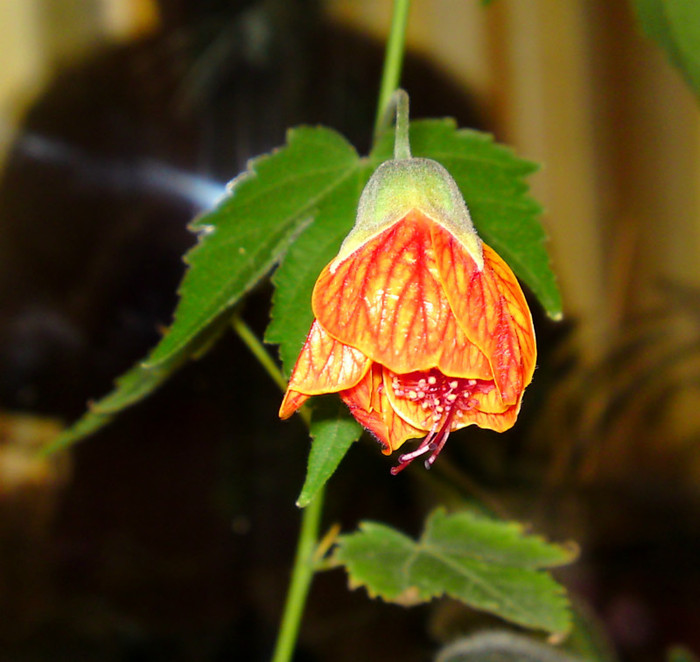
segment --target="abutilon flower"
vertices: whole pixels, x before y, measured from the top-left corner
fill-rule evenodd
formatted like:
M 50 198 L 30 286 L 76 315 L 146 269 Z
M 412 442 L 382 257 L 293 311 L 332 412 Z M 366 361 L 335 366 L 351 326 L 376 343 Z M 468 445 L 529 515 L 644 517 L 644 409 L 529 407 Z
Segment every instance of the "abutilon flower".
M 342 244 L 339 254 L 321 273 L 313 290 L 312 305 L 315 319 L 294 368 L 279 414 L 282 419 L 291 416 L 310 396 L 338 392 L 354 417 L 380 441 L 386 455 L 401 447 L 408 439 L 424 437 L 416 449 L 399 456 L 394 474 L 406 467 L 414 458 L 428 454 L 425 464 L 429 469 L 453 431 L 473 424 L 500 432 L 513 426 L 520 409 L 523 391 L 532 379 L 536 357 L 535 337 L 530 312 L 518 282 L 507 264 L 478 237 L 456 183 L 443 167 L 433 160 L 413 158 L 387 160 L 374 172 L 361 197 L 355 226 Z

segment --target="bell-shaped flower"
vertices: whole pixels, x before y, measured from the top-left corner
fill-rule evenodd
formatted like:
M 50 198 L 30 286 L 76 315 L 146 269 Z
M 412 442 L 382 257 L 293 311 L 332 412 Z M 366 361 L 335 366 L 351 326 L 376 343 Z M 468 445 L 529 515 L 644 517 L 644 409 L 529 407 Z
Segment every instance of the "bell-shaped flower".
M 315 319 L 292 373 L 280 412 L 282 419 L 290 416 L 311 396 L 338 392 L 354 417 L 380 441 L 387 455 L 412 438 L 424 438 L 417 448 L 400 456 L 396 474 L 418 456 L 427 455 L 426 466 L 432 465 L 451 432 L 472 424 L 500 432 L 513 427 L 520 409 L 524 389 L 532 379 L 536 358 L 536 344 L 530 312 L 516 277 L 497 253 L 479 239 L 456 183 L 441 165 L 429 159 L 405 158 L 383 162 L 369 181 L 361 197 L 355 226 L 342 245 L 339 254 L 320 274 L 311 299 Z

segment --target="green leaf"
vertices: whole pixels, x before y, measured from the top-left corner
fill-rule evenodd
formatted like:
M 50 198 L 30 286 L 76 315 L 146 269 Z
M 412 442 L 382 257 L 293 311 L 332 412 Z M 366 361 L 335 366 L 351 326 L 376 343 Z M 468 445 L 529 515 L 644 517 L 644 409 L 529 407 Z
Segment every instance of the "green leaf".
M 637 16 L 642 27 L 648 36 L 657 41 L 677 68 L 681 71 L 687 82 L 698 96 L 700 96 L 700 4 L 695 0 L 634 0 Z
M 319 399 L 313 411 L 310 432 L 313 441 L 310 452 L 306 477 L 301 493 L 297 501 L 297 506 L 306 507 L 316 496 L 319 491 L 335 471 L 338 465 L 354 441 L 360 437 L 362 430 L 361 426 L 350 416 L 344 404 L 337 397 Z
M 411 125 L 410 141 L 413 155 L 436 160 L 448 170 L 458 185 L 467 204 L 474 224 L 482 239 L 499 253 L 523 282 L 531 289 L 551 318 L 560 319 L 562 314 L 561 297 L 545 246 L 546 236 L 539 220 L 542 208 L 530 195 L 525 178 L 539 168 L 536 164 L 516 157 L 510 149 L 494 143 L 490 135 L 467 129 L 458 130 L 453 119 L 415 121 Z M 372 161 L 379 162 L 391 157 L 393 146 L 393 133 L 387 132 L 381 138 L 372 153 Z
M 200 232 L 200 242 L 185 258 L 189 268 L 179 289 L 180 299 L 171 328 L 150 357 L 149 363 L 155 365 L 166 360 L 188 343 L 220 316 L 225 313 L 271 269 L 306 223 L 312 219 L 325 198 L 333 195 L 357 170 L 359 158 L 353 147 L 338 133 L 322 127 L 300 127 L 289 132 L 287 146 L 268 156 L 263 156 L 252 161 L 248 172 L 234 180 L 229 196 L 214 210 L 198 219 L 192 228 Z
M 570 562 L 576 554 L 572 549 L 550 544 L 535 536 L 525 536 L 518 524 L 501 522 L 484 518 L 469 512 L 450 514 L 437 510 L 429 517 L 423 534 L 417 542 L 384 524 L 363 521 L 358 532 L 340 537 L 332 560 L 346 567 L 351 585 L 365 585 L 370 595 L 401 604 L 416 604 L 443 595 L 455 598 L 476 609 L 484 610 L 519 625 L 559 634 L 567 632 L 571 626 L 571 618 L 565 592 L 544 569 Z

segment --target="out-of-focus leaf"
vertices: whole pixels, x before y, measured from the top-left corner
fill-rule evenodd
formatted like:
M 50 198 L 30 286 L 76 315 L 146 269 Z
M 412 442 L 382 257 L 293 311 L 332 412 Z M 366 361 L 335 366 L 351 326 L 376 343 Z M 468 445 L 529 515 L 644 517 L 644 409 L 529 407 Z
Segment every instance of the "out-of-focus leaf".
M 434 662 L 584 662 L 585 658 L 573 656 L 560 649 L 524 635 L 504 630 L 489 630 L 461 638 L 441 650 Z
M 568 602 L 563 589 L 544 569 L 570 562 L 575 554 L 571 549 L 547 543 L 538 537 L 525 535 L 519 525 L 488 519 L 466 512 L 448 515 L 438 509 L 428 520 L 423 535 L 416 541 L 383 524 L 363 521 L 358 532 L 341 536 L 333 555 L 333 562 L 345 566 L 352 586 L 365 586 L 370 595 L 401 604 L 417 604 L 442 595 L 453 597 L 474 608 L 489 612 L 519 625 L 560 634 L 566 633 L 572 627 Z
M 695 0 L 633 0 L 639 21 L 646 34 L 659 43 L 674 64 L 682 73 L 687 82 L 695 92 L 696 96 L 700 96 L 700 4 Z

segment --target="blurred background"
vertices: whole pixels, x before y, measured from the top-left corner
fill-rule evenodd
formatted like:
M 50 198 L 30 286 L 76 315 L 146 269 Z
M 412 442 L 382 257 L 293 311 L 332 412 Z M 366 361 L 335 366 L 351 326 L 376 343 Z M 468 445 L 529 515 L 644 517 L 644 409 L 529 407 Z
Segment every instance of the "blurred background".
M 175 305 L 183 254 L 194 242 L 185 225 L 210 206 L 249 158 L 283 143 L 285 127 L 301 123 L 327 123 L 364 151 L 369 144 L 391 2 L 387 0 L 0 0 L 0 660 L 266 660 L 274 640 L 298 523 L 294 501 L 302 481 L 308 443 L 300 424 L 276 421 L 278 393 L 233 336 L 225 337 L 210 355 L 186 367 L 155 396 L 76 449 L 44 462 L 32 454 L 155 344 Z M 498 0 L 485 9 L 477 0 L 415 0 L 410 18 L 404 86 L 412 96 L 412 116 L 455 116 L 461 125 L 485 129 L 543 167 L 530 182 L 543 206 L 553 262 L 563 291 L 566 321 L 552 324 L 535 304 L 541 361 L 517 428 L 504 436 L 470 429 L 454 436 L 441 470 L 389 478 L 389 465 L 369 439 L 353 448 L 332 483 L 327 518 L 349 529 L 361 518 L 382 519 L 415 533 L 433 505 L 480 497 L 503 515 L 521 518 L 555 539 L 575 538 L 583 547 L 582 559 L 561 576 L 591 611 L 623 660 L 658 660 L 670 645 L 683 642 L 700 654 L 700 492 L 700 118 L 697 101 L 660 50 L 640 33 L 628 0 Z M 424 660 L 457 634 L 490 624 L 447 600 L 412 610 L 370 602 L 362 591 L 348 592 L 341 571 L 317 578 L 302 635 L 299 660 Z M 251 295 L 244 314 L 262 335 L 271 291 L 264 285 Z

